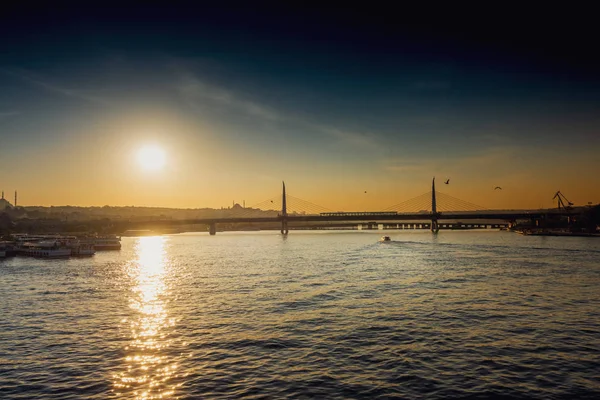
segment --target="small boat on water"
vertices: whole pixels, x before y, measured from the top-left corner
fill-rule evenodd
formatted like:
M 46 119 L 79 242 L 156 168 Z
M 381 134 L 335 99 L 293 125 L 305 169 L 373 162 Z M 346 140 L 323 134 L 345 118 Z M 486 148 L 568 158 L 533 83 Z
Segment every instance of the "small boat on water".
M 380 240 L 382 242 L 387 242 L 391 241 L 391 238 L 388 236 L 382 236 Z

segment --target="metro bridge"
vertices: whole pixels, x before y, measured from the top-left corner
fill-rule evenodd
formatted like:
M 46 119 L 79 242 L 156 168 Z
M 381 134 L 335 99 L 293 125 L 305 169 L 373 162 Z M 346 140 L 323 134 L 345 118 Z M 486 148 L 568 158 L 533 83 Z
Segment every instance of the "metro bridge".
M 336 212 L 295 197 L 286 194 L 285 183 L 282 183 L 282 196 L 271 198 L 249 208 L 241 207 L 225 210 L 218 210 L 228 215 L 217 217 L 173 220 L 125 221 L 117 224 L 125 227 L 138 229 L 152 227 L 169 227 L 187 225 L 208 225 L 211 236 L 217 233 L 217 224 L 247 223 L 258 224 L 277 223 L 282 234 L 288 234 L 290 223 L 321 222 L 351 222 L 364 223 L 368 230 L 383 222 L 403 228 L 406 222 L 414 223 L 419 222 L 420 227 L 436 232 L 442 227 L 446 228 L 452 225 L 450 221 L 496 220 L 496 223 L 474 224 L 494 227 L 510 225 L 517 220 L 530 220 L 533 226 L 546 218 L 576 215 L 575 211 L 570 207 L 554 209 L 519 210 L 490 210 L 436 191 L 434 177 L 431 191 L 401 203 L 396 204 L 383 211 L 371 212 Z

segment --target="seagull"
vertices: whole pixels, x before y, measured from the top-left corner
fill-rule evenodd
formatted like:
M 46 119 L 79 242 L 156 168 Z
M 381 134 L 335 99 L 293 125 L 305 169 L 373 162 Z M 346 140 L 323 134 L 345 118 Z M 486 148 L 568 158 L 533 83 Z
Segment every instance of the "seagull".
M 450 179 L 447 179 L 445 182 L 445 184 L 449 184 Z
M 493 189 L 495 190 L 499 189 L 502 190 L 502 188 L 498 186 L 497 186 Z
M 367 193 L 367 191 L 364 191 L 364 193 Z

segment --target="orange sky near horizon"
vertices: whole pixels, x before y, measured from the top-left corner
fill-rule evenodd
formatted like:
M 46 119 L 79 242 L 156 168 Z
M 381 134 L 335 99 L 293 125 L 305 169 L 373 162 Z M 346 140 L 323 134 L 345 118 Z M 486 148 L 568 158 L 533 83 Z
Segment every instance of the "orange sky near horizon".
M 178 119 L 155 112 L 154 120 L 142 122 L 138 119 L 112 121 L 82 134 L 85 126 L 80 128 L 77 141 L 67 140 L 39 149 L 28 149 L 26 154 L 4 156 L 0 162 L 3 174 L 0 184 L 10 202 L 15 189 L 19 191 L 19 205 L 132 206 L 150 206 L 176 208 L 218 208 L 231 206 L 233 201 L 250 206 L 281 194 L 281 181 L 285 180 L 289 194 L 333 211 L 373 211 L 382 210 L 430 191 L 432 177 L 437 176 L 437 190 L 454 197 L 490 209 L 520 209 L 553 207 L 553 194 L 560 189 L 575 205 L 600 204 L 600 188 L 594 184 L 594 171 L 600 170 L 600 163 L 593 149 L 538 149 L 529 154 L 529 150 L 511 146 L 499 146 L 464 157 L 394 157 L 380 153 L 385 144 L 375 143 L 371 148 L 353 144 L 346 145 L 353 151 L 358 146 L 363 157 L 353 160 L 339 153 L 319 158 L 310 153 L 295 152 L 291 149 L 283 154 L 272 154 L 270 149 L 251 148 L 219 139 L 219 128 Z M 166 157 L 164 168 L 156 171 L 145 171 L 136 160 L 136 152 L 149 143 L 164 149 Z M 573 157 L 571 151 L 577 152 L 577 157 Z M 500 185 L 503 190 L 493 190 Z M 450 184 L 443 184 L 450 177 Z

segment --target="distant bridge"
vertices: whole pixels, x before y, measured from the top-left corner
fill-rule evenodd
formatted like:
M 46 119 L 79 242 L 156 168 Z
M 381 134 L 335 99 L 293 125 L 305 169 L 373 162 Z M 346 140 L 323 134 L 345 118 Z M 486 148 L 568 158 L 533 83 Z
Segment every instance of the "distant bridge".
M 276 197 L 249 208 L 240 207 L 221 211 L 227 214 L 219 217 L 184 219 L 171 219 L 144 221 L 124 221 L 118 224 L 130 229 L 169 227 L 187 225 L 208 225 L 211 236 L 217 233 L 217 224 L 278 223 L 282 234 L 288 234 L 290 223 L 307 222 L 354 222 L 366 224 L 366 229 L 372 229 L 374 225 L 381 223 L 395 223 L 399 227 L 405 222 L 420 222 L 420 226 L 436 232 L 440 229 L 440 224 L 447 228 L 451 221 L 495 220 L 504 221 L 494 224 L 477 224 L 481 225 L 507 225 L 516 221 L 526 219 L 531 221 L 534 225 L 540 221 L 550 217 L 575 215 L 575 211 L 571 208 L 526 210 L 490 210 L 436 191 L 434 178 L 432 182 L 432 190 L 422 195 L 390 207 L 386 210 L 375 212 L 335 212 L 300 199 L 287 195 L 284 182 L 282 188 L 281 202 Z M 295 208 L 292 212 L 288 207 L 289 202 L 293 203 Z M 275 207 L 279 208 L 276 212 Z

